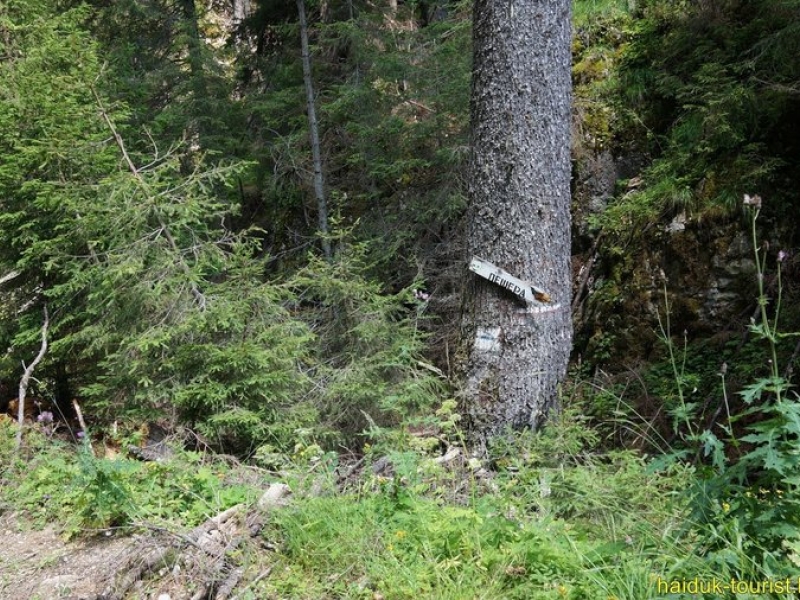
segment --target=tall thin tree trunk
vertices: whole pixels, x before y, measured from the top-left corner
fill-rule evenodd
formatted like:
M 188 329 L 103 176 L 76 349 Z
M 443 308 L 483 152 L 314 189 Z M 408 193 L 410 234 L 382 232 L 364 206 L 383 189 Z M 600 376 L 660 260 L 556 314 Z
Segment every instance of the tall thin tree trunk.
M 239 25 L 249 16 L 251 7 L 250 6 L 250 0 L 233 0 L 233 21 L 235 25 Z
M 181 0 L 182 15 L 183 19 L 182 28 L 186 38 L 186 47 L 189 69 L 189 80 L 191 99 L 185 134 L 188 139 L 188 150 L 181 159 L 181 168 L 184 173 L 191 173 L 195 166 L 197 153 L 201 150 L 207 130 L 207 123 L 209 106 L 207 82 L 204 67 L 203 44 L 198 23 L 198 16 L 194 0 Z
M 546 291 L 552 299 L 527 307 L 508 291 L 470 273 L 465 295 L 462 333 L 465 353 L 464 410 L 475 441 L 481 443 L 509 427 L 538 426 L 557 401 L 558 386 L 565 374 L 571 345 L 570 284 L 570 0 L 475 0 L 473 29 L 474 45 L 473 83 L 471 100 L 472 150 L 469 172 L 468 250 L 477 256 Z
M 326 258 L 330 259 L 332 255 L 330 240 L 328 236 L 328 211 L 324 185 L 324 179 L 321 155 L 321 148 L 317 118 L 316 115 L 308 36 L 308 27 L 304 0 L 297 0 L 301 38 L 302 60 L 309 126 L 311 140 L 314 175 L 313 180 L 318 212 L 318 226 L 323 252 Z
M 202 51 L 203 41 L 201 38 L 196 7 L 195 0 L 182 0 L 183 22 L 183 26 L 187 41 L 187 53 L 189 65 L 192 90 L 195 97 L 193 99 L 196 104 L 205 99 L 207 94 Z

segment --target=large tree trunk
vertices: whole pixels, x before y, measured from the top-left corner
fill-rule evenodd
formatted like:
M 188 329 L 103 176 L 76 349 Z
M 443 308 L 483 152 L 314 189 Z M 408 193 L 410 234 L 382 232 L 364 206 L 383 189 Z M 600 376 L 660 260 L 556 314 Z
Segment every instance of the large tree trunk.
M 465 363 L 464 411 L 474 440 L 479 444 L 508 427 L 538 426 L 557 401 L 558 387 L 566 372 L 572 337 L 570 314 L 570 67 L 570 0 L 476 0 L 473 25 L 474 59 L 471 106 L 472 148 L 469 176 L 470 207 L 468 217 L 467 249 L 473 254 L 548 292 L 551 301 L 527 306 L 510 292 L 471 273 L 465 294 L 463 324 Z

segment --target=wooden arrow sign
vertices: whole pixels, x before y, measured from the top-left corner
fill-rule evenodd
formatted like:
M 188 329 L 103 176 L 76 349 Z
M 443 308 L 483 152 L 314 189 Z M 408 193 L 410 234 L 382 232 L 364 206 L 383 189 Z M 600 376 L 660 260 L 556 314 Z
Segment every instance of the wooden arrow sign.
M 469 269 L 485 279 L 506 289 L 530 306 L 536 301 L 548 304 L 551 300 L 551 296 L 544 291 L 530 283 L 515 277 L 501 268 L 483 259 L 477 257 L 473 257 L 469 266 Z

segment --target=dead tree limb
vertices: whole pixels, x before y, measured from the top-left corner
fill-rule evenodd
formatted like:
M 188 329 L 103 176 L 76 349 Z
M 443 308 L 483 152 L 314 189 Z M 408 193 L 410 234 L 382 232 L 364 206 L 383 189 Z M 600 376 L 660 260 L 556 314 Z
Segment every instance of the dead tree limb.
M 231 563 L 229 554 L 240 544 L 239 526 L 236 517 L 245 513 L 245 505 L 238 504 L 210 518 L 187 533 L 178 532 L 164 527 L 143 523 L 138 526 L 160 534 L 162 539 L 152 538 L 145 542 L 150 551 L 145 554 L 134 553 L 122 564 L 115 581 L 111 582 L 104 592 L 104 596 L 110 600 L 123 600 L 136 583 L 161 568 L 171 566 L 179 556 L 197 563 L 191 575 L 197 586 L 197 598 L 207 598 L 210 590 L 221 586 L 229 595 L 240 580 L 243 573 Z
M 14 279 L 20 275 L 20 272 L 16 271 L 12 271 L 0 277 L 0 284 L 1 284 L 5 283 Z
M 18 423 L 18 428 L 16 438 L 16 450 L 18 453 L 21 447 L 25 412 L 25 400 L 30 380 L 36 367 L 44 357 L 48 347 L 47 334 L 49 323 L 49 316 L 46 303 L 43 308 L 43 312 L 44 318 L 41 330 L 41 337 L 42 339 L 40 349 L 37 355 L 34 359 L 25 369 L 19 385 L 18 408 L 18 413 L 17 417 Z
M 582 319 L 583 295 L 588 288 L 592 273 L 593 268 L 598 258 L 598 249 L 603 237 L 603 232 L 601 231 L 596 238 L 588 254 L 587 260 L 583 267 L 583 272 L 578 286 L 574 295 L 571 309 L 573 316 L 577 322 Z
M 86 442 L 91 453 L 94 454 L 94 452 L 89 433 L 88 429 L 85 422 L 81 408 L 77 401 L 73 399 L 72 403 L 80 426 L 83 432 L 84 438 Z
M 219 585 L 216 591 L 215 600 L 229 600 L 234 589 L 240 582 L 244 574 L 244 568 L 238 567 L 230 570 L 230 571 L 226 577 Z

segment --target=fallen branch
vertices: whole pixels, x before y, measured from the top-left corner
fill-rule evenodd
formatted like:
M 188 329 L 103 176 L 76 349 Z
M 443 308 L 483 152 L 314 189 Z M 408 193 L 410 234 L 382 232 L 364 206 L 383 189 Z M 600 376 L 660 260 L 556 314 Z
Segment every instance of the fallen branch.
M 229 600 L 231 594 L 236 586 L 241 580 L 244 573 L 244 569 L 240 567 L 231 569 L 224 581 L 218 586 L 215 596 L 215 600 Z
M 199 598 L 205 598 L 220 579 L 232 590 L 241 578 L 241 574 L 236 577 L 237 568 L 229 563 L 228 554 L 240 544 L 242 538 L 238 535 L 238 527 L 233 518 L 244 512 L 244 505 L 238 504 L 209 519 L 185 534 L 151 524 L 138 524 L 140 527 L 168 535 L 173 541 L 160 540 L 156 542 L 150 541 L 147 545 L 153 549 L 142 558 L 139 553 L 132 555 L 130 560 L 119 570 L 121 574 L 113 584 L 104 591 L 104 597 L 113 600 L 123 600 L 138 581 L 142 580 L 150 573 L 177 560 L 175 556 L 182 556 L 197 565 L 197 571 L 193 572 L 192 578 L 198 585 Z M 219 577 L 219 573 L 225 573 L 224 578 Z
M 21 447 L 25 412 L 25 400 L 30 380 L 36 367 L 44 357 L 48 347 L 47 334 L 49 323 L 49 316 L 46 303 L 43 308 L 44 319 L 41 331 L 42 340 L 39 352 L 32 362 L 25 369 L 19 385 L 18 408 L 18 428 L 16 438 L 16 450 L 18 453 Z
M 270 575 L 273 567 L 268 567 L 252 580 L 244 581 L 246 568 L 239 563 L 237 549 L 248 542 L 248 525 L 253 517 L 258 516 L 263 521 L 273 509 L 278 509 L 286 505 L 289 487 L 280 483 L 273 483 L 264 493 L 259 506 L 236 505 L 206 520 L 186 533 L 178 532 L 163 526 L 139 522 L 133 525 L 154 532 L 149 536 L 143 537 L 117 569 L 100 597 L 110 600 L 124 600 L 141 581 L 164 578 L 166 572 L 181 573 L 185 581 L 183 599 L 241 600 L 257 583 Z
M 238 593 L 234 596 L 228 600 L 239 600 L 245 592 L 256 584 L 270 575 L 273 568 L 272 565 L 266 569 L 254 579 L 250 582 Z
M 144 556 L 143 560 L 137 564 L 129 564 L 126 568 L 124 576 L 112 587 L 107 589 L 103 592 L 103 597 L 113 600 L 122 600 L 130 589 L 134 587 L 137 581 L 142 580 L 147 573 L 155 570 L 158 566 L 167 564 L 168 555 L 174 549 L 170 546 L 161 546 L 151 551 Z

